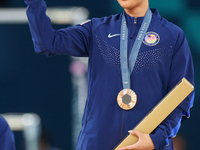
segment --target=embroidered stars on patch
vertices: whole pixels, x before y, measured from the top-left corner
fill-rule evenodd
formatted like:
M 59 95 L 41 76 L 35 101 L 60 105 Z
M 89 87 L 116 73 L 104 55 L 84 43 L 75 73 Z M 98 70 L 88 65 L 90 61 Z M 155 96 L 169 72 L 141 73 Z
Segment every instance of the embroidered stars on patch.
M 158 44 L 160 40 L 160 37 L 157 33 L 153 32 L 147 32 L 143 40 L 143 43 L 148 46 L 154 46 Z

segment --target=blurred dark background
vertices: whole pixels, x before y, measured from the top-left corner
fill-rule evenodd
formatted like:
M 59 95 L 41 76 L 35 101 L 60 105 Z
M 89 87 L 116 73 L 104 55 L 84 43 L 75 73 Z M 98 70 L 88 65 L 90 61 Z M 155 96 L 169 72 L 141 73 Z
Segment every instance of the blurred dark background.
M 53 145 L 64 150 L 70 150 L 72 146 L 71 142 L 72 136 L 71 127 L 72 129 L 71 118 L 72 110 L 71 106 L 73 93 L 72 86 L 71 75 L 69 72 L 69 66 L 71 60 L 69 56 L 56 56 L 48 58 L 46 56 L 35 54 L 28 26 L 27 24 L 13 25 L 15 24 L 0 24 L 0 105 L 0 113 L 13 112 L 33 112 L 38 114 L 41 118 L 43 127 L 53 138 Z M 150 0 L 150 6 L 159 10 L 160 14 L 183 29 L 187 37 L 193 57 L 195 70 L 195 80 L 196 94 L 194 106 L 191 111 L 191 118 L 183 123 L 179 134 L 184 137 L 187 142 L 187 150 L 191 150 L 198 149 L 198 141 L 200 141 L 200 134 L 199 125 L 200 123 L 198 107 L 200 106 L 200 83 L 199 79 L 200 73 L 200 27 L 200 1 L 195 0 L 177 1 L 170 0 L 158 4 L 156 0 Z M 121 12 L 122 10 L 118 5 L 116 0 L 64 0 L 46 0 L 48 7 L 61 6 L 84 6 L 90 11 L 90 18 L 95 17 L 102 17 Z M 0 7 L 27 7 L 22 0 L 0 0 Z M 64 28 L 69 25 L 53 25 L 54 29 Z M 16 136 L 19 136 L 16 132 Z

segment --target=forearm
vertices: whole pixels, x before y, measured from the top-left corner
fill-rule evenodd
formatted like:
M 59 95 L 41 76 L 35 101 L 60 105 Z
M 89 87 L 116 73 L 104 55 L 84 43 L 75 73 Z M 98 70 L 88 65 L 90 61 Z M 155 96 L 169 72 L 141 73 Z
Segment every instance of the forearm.
M 169 145 L 169 139 L 175 137 L 179 130 L 182 122 L 183 121 L 187 118 L 189 117 L 189 111 L 192 106 L 194 98 L 194 92 L 192 92 L 175 110 L 162 122 L 150 136 L 156 148 L 167 145 Z
M 27 5 L 27 18 L 28 16 L 30 30 L 36 53 L 42 53 L 48 56 L 52 55 L 53 54 L 62 54 L 74 56 L 79 56 L 83 57 L 88 56 L 88 49 L 90 34 L 90 24 L 89 24 L 82 26 L 71 27 L 63 29 L 58 30 L 54 30 L 52 27 L 50 18 L 46 15 L 46 3 L 42 0 L 24 0 Z
M 154 144 L 155 148 L 157 148 L 168 145 L 169 144 L 168 140 L 169 138 L 173 138 L 177 133 L 180 127 L 180 125 L 182 118 L 182 112 L 183 112 L 178 106 L 162 123 L 158 126 L 150 136 Z
M 46 3 L 42 0 L 25 0 L 25 2 L 27 5 L 27 15 L 29 22 L 29 26 L 33 41 L 35 50 L 37 53 L 41 53 L 47 51 L 47 54 L 50 48 L 51 50 L 50 42 L 51 44 L 54 37 L 55 32 L 56 31 L 52 28 L 50 19 L 46 16 L 45 11 L 46 13 Z M 49 55 L 48 53 L 47 55 Z

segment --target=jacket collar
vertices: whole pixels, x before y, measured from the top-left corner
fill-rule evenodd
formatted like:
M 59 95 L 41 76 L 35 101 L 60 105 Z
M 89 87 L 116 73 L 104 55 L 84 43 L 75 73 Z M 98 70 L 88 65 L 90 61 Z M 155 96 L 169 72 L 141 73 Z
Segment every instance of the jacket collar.
M 137 17 L 137 18 L 129 16 L 129 15 L 124 12 L 121 14 L 123 15 L 123 13 L 125 13 L 125 15 L 128 27 L 129 25 L 133 25 L 135 21 L 136 21 L 138 25 L 141 25 L 143 21 L 144 17 Z M 151 9 L 152 14 L 152 18 L 151 22 L 153 22 L 157 20 L 161 19 L 161 17 L 157 9 Z

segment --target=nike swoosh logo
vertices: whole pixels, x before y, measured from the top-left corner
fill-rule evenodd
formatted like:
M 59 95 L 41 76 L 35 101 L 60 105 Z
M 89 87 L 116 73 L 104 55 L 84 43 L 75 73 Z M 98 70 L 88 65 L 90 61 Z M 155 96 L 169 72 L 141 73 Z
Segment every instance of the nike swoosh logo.
M 120 36 L 120 34 L 115 34 L 111 35 L 111 34 L 112 33 L 108 34 L 108 38 L 111 38 L 116 36 Z

